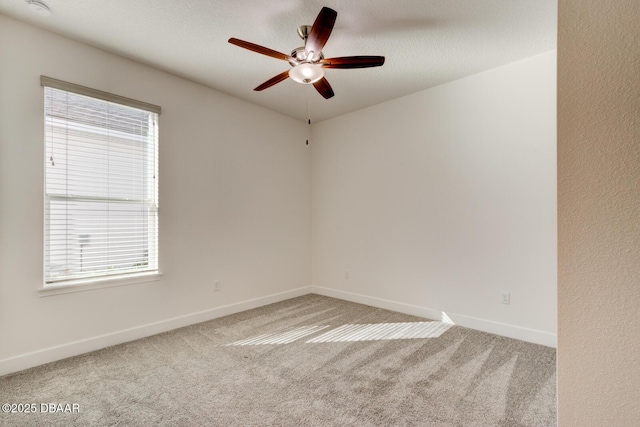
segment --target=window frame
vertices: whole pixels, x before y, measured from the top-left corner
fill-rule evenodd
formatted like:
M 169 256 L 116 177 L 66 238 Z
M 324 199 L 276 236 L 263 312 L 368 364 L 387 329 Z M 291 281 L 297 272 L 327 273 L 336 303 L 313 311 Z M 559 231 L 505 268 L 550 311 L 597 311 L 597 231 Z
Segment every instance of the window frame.
M 45 165 L 44 175 L 43 208 L 44 215 L 43 222 L 43 280 L 40 288 L 41 296 L 103 288 L 114 286 L 120 286 L 159 280 L 162 274 L 160 270 L 159 237 L 157 227 L 155 234 L 155 269 L 136 271 L 126 271 L 116 274 L 106 274 L 102 272 L 94 276 L 70 278 L 59 280 L 52 280 L 47 276 L 48 268 L 48 249 L 51 244 L 47 232 L 48 195 L 46 185 L 47 170 Z M 155 145 L 153 149 L 155 174 L 154 173 L 155 197 L 157 202 L 155 206 L 155 225 L 159 224 L 158 164 L 159 130 L 159 117 L 161 113 L 161 107 L 155 105 L 125 97 L 59 80 L 44 76 L 40 76 L 41 87 L 55 89 L 91 98 L 141 110 L 158 115 L 155 125 Z M 43 140 L 46 145 L 46 129 Z M 64 200 L 73 200 L 73 195 L 70 199 L 64 196 Z M 45 113 L 43 117 L 47 114 L 46 108 L 43 108 Z M 116 203 L 118 198 L 114 197 Z

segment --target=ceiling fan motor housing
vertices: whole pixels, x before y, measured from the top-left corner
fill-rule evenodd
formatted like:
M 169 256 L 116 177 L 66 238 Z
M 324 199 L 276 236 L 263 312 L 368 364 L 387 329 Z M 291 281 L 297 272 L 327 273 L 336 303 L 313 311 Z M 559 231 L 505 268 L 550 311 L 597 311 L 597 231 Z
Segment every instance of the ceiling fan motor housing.
M 308 61 L 306 56 L 305 47 L 299 47 L 291 51 L 291 57 L 295 59 L 300 63 L 301 62 L 310 62 L 312 61 Z M 318 54 L 314 53 L 312 62 L 317 62 L 325 58 L 322 52 Z M 298 64 L 290 64 L 294 66 Z

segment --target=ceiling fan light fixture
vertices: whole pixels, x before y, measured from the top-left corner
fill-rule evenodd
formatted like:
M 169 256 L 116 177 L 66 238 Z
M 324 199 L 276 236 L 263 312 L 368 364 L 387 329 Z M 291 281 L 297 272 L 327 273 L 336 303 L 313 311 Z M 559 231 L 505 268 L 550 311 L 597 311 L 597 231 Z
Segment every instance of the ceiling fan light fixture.
M 375 67 L 383 65 L 385 60 L 384 56 L 350 56 L 325 59 L 322 50 L 330 35 L 334 26 L 337 15 L 336 11 L 327 7 L 323 7 L 317 17 L 312 26 L 300 26 L 297 32 L 304 41 L 304 46 L 296 48 L 289 55 L 249 42 L 231 37 L 228 42 L 248 50 L 288 62 L 293 67 L 289 70 L 282 72 L 256 87 L 254 91 L 262 91 L 289 78 L 301 84 L 312 84 L 319 94 L 326 99 L 334 97 L 334 91 L 324 75 L 324 69 L 335 68 L 349 69 Z
M 295 81 L 302 84 L 311 84 L 319 80 L 324 77 L 324 71 L 321 66 L 313 64 L 307 63 L 303 63 L 293 67 L 289 72 L 289 76 Z

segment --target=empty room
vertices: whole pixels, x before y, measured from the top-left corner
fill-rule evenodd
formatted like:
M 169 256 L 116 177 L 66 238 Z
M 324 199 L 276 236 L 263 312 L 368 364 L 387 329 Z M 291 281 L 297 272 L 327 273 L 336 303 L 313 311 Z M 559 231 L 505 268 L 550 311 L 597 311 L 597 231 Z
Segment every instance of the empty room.
M 640 345 L 639 277 L 640 63 L 637 3 L 564 0 L 294 1 L 140 1 L 0 0 L 0 425 L 51 425 L 204 426 L 209 425 L 352 426 L 622 426 L 637 423 L 640 374 L 636 353 Z

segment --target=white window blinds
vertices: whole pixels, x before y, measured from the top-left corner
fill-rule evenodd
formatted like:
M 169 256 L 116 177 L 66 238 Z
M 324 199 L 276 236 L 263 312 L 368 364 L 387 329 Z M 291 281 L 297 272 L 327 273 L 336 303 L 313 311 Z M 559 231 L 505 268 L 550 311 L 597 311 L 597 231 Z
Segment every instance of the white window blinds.
M 45 105 L 45 284 L 64 284 L 64 281 L 158 271 L 158 121 L 159 107 L 43 77 L 40 82 L 44 87 Z

